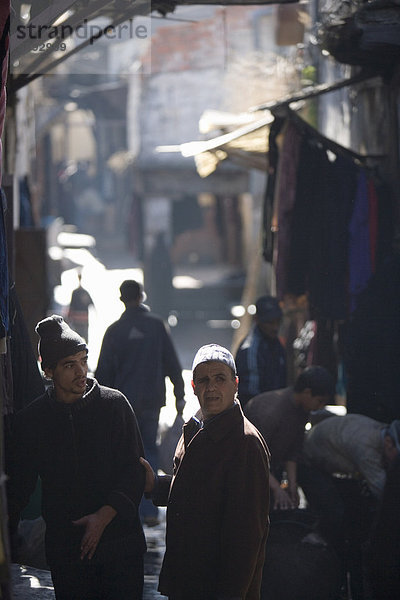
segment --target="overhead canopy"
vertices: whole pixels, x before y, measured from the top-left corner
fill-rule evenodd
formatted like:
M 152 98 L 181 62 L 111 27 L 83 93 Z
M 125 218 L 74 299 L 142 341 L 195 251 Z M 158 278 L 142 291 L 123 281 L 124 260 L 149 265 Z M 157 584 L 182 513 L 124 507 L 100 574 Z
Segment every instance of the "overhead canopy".
M 14 91 L 22 87 L 37 77 L 46 73 L 88 45 L 92 45 L 106 33 L 107 29 L 121 24 L 136 16 L 149 14 L 151 10 L 172 11 L 176 5 L 175 1 L 161 0 L 110 0 L 36 0 L 29 3 L 25 0 L 16 0 L 13 4 L 13 16 L 11 20 L 10 35 L 11 65 L 10 72 L 10 90 Z M 105 20 L 103 29 L 90 27 L 90 23 L 99 18 Z M 77 44 L 60 46 L 74 35 L 77 37 Z
M 207 134 L 219 128 L 220 134 L 213 138 L 201 141 L 194 141 L 172 146 L 157 146 L 156 152 L 164 153 L 171 152 L 179 152 L 185 157 L 194 157 L 198 173 L 202 177 L 206 177 L 215 171 L 220 162 L 228 158 L 232 161 L 248 168 L 260 169 L 265 172 L 268 165 L 268 143 L 270 127 L 276 116 L 288 116 L 292 118 L 301 119 L 295 110 L 290 108 L 290 105 L 300 106 L 302 101 L 377 77 L 374 71 L 362 71 L 353 77 L 344 79 L 328 84 L 322 84 L 306 87 L 293 94 L 282 99 L 268 102 L 249 109 L 247 113 L 236 115 L 214 111 L 205 111 L 200 119 L 199 126 L 200 133 Z M 327 144 L 329 143 L 334 151 L 338 151 L 349 154 L 360 162 L 371 159 L 380 159 L 382 156 L 360 155 L 349 149 L 344 148 L 332 140 L 327 139 L 310 125 L 303 121 L 303 125 L 308 127 Z M 259 117 L 260 113 L 264 113 L 263 117 Z
M 11 64 L 9 86 L 12 93 L 37 77 L 46 73 L 85 47 L 93 44 L 110 30 L 138 16 L 148 15 L 153 12 L 157 12 L 164 16 L 174 11 L 176 6 L 193 5 L 259 5 L 295 3 L 299 0 L 200 0 L 129 0 L 14 0 L 10 31 Z M 105 21 L 102 31 L 96 30 L 81 38 L 80 43 L 74 44 L 60 50 L 60 43 L 71 37 L 68 32 L 76 33 L 79 28 L 81 32 L 92 21 L 100 18 Z
M 269 126 L 275 119 L 268 110 L 261 119 L 249 113 L 241 116 L 231 115 L 233 124 L 247 119 L 248 123 L 235 128 L 230 131 L 204 141 L 193 141 L 174 146 L 160 146 L 156 147 L 156 152 L 179 152 L 185 157 L 194 157 L 198 173 L 202 177 L 206 177 L 215 171 L 220 162 L 228 158 L 234 162 L 248 168 L 254 168 L 266 171 L 268 163 L 267 159 Z M 201 118 L 202 130 L 207 129 L 207 110 Z M 225 127 L 228 127 L 226 113 L 220 113 Z M 216 112 L 212 111 L 214 117 Z

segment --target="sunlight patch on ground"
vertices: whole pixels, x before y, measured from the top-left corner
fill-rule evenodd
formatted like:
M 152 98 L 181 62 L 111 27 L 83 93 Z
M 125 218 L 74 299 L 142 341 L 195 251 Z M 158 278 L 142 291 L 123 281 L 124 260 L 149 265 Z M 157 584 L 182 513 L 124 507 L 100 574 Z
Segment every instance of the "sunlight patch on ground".
M 203 282 L 200 280 L 190 276 L 186 275 L 179 276 L 173 276 L 173 284 L 174 288 L 179 289 L 185 288 L 194 289 L 198 289 L 203 287 Z

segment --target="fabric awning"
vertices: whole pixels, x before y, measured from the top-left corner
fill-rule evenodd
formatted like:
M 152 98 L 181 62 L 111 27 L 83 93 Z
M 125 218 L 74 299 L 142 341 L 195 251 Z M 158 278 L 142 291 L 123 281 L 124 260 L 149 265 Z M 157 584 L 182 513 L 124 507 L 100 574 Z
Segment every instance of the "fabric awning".
M 206 177 L 215 171 L 218 165 L 227 158 L 238 164 L 247 168 L 253 168 L 265 171 L 268 165 L 268 142 L 269 128 L 274 119 L 273 115 L 268 110 L 261 118 L 255 119 L 255 115 L 248 115 L 248 119 L 253 118 L 253 121 L 210 139 L 201 141 L 193 141 L 174 146 L 158 146 L 155 152 L 180 152 L 183 157 L 193 157 L 200 177 Z
M 270 127 L 276 116 L 290 116 L 294 118 L 300 118 L 295 109 L 291 109 L 290 105 L 299 107 L 301 102 L 372 78 L 379 77 L 375 72 L 362 71 L 355 76 L 327 84 L 318 84 L 306 87 L 291 95 L 250 108 L 247 113 L 232 115 L 215 111 L 206 111 L 200 119 L 199 128 L 201 133 L 208 133 L 217 128 L 219 114 L 219 130 L 231 128 L 231 130 L 208 140 L 189 142 L 174 146 L 160 146 L 156 148 L 156 152 L 179 152 L 185 157 L 194 157 L 198 172 L 201 177 L 206 177 L 216 170 L 217 166 L 226 158 L 247 168 L 253 168 L 265 171 L 268 167 L 268 140 Z M 308 126 L 327 143 L 337 150 L 350 153 L 361 162 L 368 158 L 376 159 L 380 156 L 361 156 L 351 151 L 341 147 L 332 140 L 328 140 L 311 126 L 304 122 L 304 126 Z M 213 122 L 214 126 L 207 127 L 207 121 Z M 232 127 L 240 123 L 245 123 L 237 128 Z

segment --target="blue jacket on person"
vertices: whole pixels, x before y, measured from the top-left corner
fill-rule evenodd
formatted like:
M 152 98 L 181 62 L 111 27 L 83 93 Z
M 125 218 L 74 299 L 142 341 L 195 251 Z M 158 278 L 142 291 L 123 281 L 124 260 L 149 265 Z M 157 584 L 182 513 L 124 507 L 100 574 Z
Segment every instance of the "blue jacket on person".
M 239 379 L 238 394 L 242 407 L 253 397 L 261 393 L 278 389 L 285 388 L 287 384 L 287 376 L 286 355 L 285 350 L 278 338 L 276 339 L 267 339 L 255 324 L 240 345 L 235 358 L 236 366 Z

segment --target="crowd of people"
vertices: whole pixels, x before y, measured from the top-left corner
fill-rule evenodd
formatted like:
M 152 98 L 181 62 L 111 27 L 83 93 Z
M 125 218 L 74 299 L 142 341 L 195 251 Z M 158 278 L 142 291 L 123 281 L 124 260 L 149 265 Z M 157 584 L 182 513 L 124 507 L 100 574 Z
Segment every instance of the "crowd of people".
M 11 549 L 18 547 L 18 523 L 40 479 L 42 499 L 42 515 L 46 525 L 45 550 L 57 600 L 139 600 L 143 597 L 145 538 L 143 527 L 158 524 L 158 506 L 166 506 L 166 549 L 159 578 L 159 592 L 172 600 L 260 600 L 271 513 L 299 509 L 303 493 L 306 507 L 315 517 L 312 531 L 303 541 L 320 547 L 331 546 L 339 559 L 343 584 L 350 572 L 352 600 L 390 600 L 400 598 L 400 541 L 398 515 L 400 495 L 400 419 L 386 425 L 360 414 L 333 415 L 325 406 L 334 403 L 335 379 L 323 366 L 313 365 L 302 370 L 291 387 L 287 385 L 285 349 L 278 337 L 283 312 L 275 298 L 266 295 L 257 300 L 254 324 L 234 357 L 228 349 L 211 342 L 196 351 L 192 366 L 192 387 L 199 404 L 198 412 L 185 423 L 174 454 L 172 476 L 160 473 L 157 455 L 157 433 L 160 411 L 166 400 L 165 377 L 173 383 L 177 414 L 182 415 L 185 403 L 182 367 L 165 321 L 143 304 L 143 288 L 137 281 L 127 280 L 120 285 L 120 298 L 126 308 L 119 319 L 106 330 L 94 376 L 89 375 L 87 337 L 56 314 L 37 323 L 39 361 L 46 383 L 46 392 L 14 415 L 11 439 L 6 450 L 8 479 L 7 492 Z M 306 432 L 308 421 L 314 425 Z

